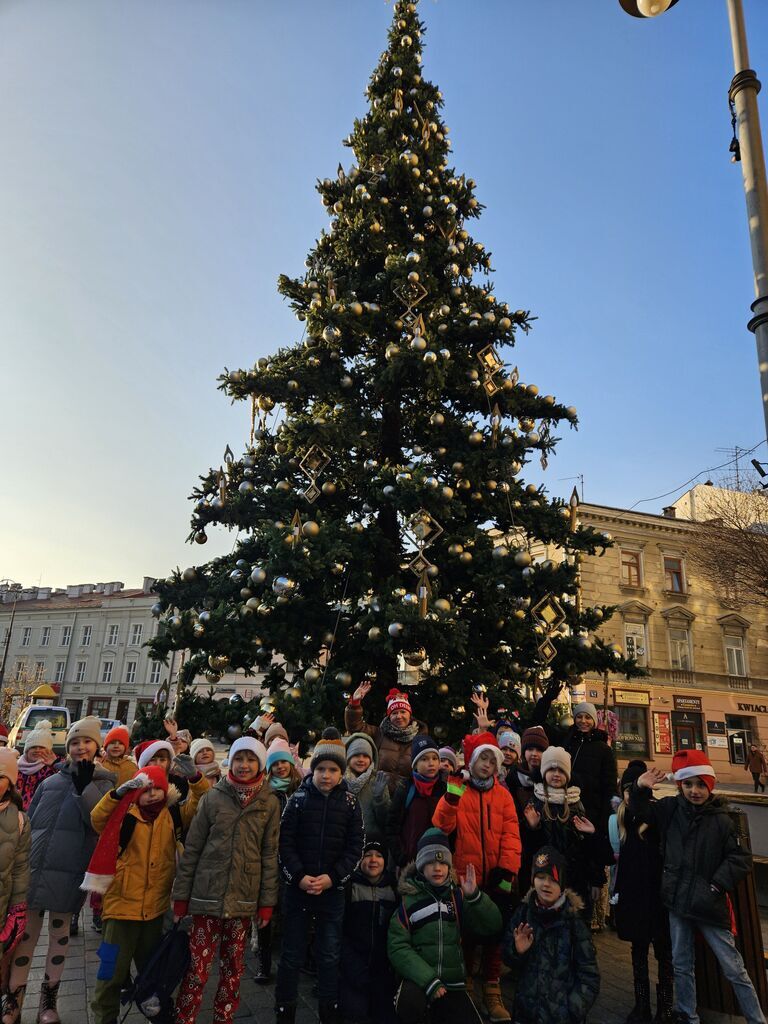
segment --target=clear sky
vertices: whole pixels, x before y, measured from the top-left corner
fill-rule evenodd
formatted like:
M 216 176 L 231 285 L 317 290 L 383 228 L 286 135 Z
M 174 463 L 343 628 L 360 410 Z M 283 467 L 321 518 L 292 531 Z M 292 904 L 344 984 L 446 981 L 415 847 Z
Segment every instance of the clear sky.
M 215 390 L 221 368 L 243 366 L 300 337 L 297 323 L 274 289 L 278 273 L 301 273 L 306 252 L 327 219 L 312 185 L 353 158 L 340 142 L 364 107 L 363 90 L 384 43 L 392 4 L 374 0 L 1 0 L 0 5 L 0 404 L 3 440 L 0 485 L 0 575 L 42 585 L 121 579 L 128 585 L 229 549 L 232 536 L 213 536 L 205 549 L 186 547 L 191 486 L 229 445 L 242 452 L 250 414 Z M 566 495 L 583 472 L 586 500 L 624 507 L 665 492 L 726 458 L 716 448 L 757 444 L 764 434 L 753 336 L 745 328 L 753 293 L 741 170 L 729 162 L 728 85 L 733 74 L 725 0 L 685 0 L 655 22 L 631 19 L 611 0 L 421 0 L 421 15 L 427 24 L 425 72 L 444 92 L 457 169 L 475 178 L 486 212 L 472 233 L 494 253 L 496 296 L 541 318 L 515 351 L 523 379 L 579 408 L 581 429 L 565 437 L 544 478 L 553 493 Z M 768 84 L 768 2 L 745 0 L 752 65 Z M 638 506 L 657 512 L 669 498 Z

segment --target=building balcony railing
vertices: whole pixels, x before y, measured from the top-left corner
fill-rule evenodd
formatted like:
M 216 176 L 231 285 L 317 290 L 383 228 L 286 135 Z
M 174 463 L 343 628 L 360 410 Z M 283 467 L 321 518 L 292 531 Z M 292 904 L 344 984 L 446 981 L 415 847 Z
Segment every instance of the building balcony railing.
M 749 691 L 755 689 L 768 692 L 768 679 L 748 676 L 736 676 L 725 673 L 702 672 L 698 670 L 686 670 L 652 666 L 647 669 L 649 674 L 645 680 L 636 680 L 640 684 L 645 681 L 671 687 L 719 690 Z

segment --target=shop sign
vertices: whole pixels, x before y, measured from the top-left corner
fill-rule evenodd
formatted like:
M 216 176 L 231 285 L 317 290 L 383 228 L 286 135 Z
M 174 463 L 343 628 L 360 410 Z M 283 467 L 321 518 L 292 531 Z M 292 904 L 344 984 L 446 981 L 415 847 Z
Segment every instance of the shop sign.
M 684 711 L 702 712 L 702 700 L 700 697 L 686 696 L 673 696 L 673 702 L 675 710 Z
M 641 706 L 650 706 L 650 695 L 648 692 L 614 689 L 613 693 L 614 699 L 614 704 Z
M 726 736 L 726 727 L 724 721 L 711 721 L 707 720 L 706 725 L 707 733 L 712 735 L 721 736 Z
M 746 711 L 754 713 L 768 713 L 768 705 L 747 703 L 738 703 L 737 707 L 739 711 Z
M 708 734 L 707 739 L 707 743 L 709 747 L 722 748 L 728 748 L 728 742 L 727 737 Z
M 670 754 L 673 752 L 670 720 L 670 714 L 667 712 L 653 712 L 654 738 L 654 745 L 656 753 L 663 754 Z
M 590 699 L 593 699 L 598 698 L 599 694 L 597 690 L 589 690 L 589 695 Z

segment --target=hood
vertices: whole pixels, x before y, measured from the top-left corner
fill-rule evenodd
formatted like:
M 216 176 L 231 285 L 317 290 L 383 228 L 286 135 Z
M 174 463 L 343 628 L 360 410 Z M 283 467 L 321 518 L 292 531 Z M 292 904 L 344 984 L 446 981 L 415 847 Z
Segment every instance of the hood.
M 584 903 L 581 897 L 571 889 L 567 888 L 563 891 L 566 897 L 566 903 L 563 910 L 571 916 L 578 916 L 584 908 Z M 526 894 L 523 900 L 534 912 L 538 911 L 535 902 L 536 895 L 535 890 L 532 886 Z
M 687 800 L 680 791 L 677 795 L 677 800 L 679 804 L 683 809 L 685 813 L 692 817 L 699 815 L 728 814 L 731 809 L 726 798 L 715 795 L 710 797 L 707 802 L 699 807 L 696 807 Z
M 360 738 L 365 740 L 367 744 L 372 750 L 372 759 L 373 770 L 372 774 L 375 774 L 378 769 L 379 759 L 378 749 L 372 737 L 366 733 L 358 731 L 351 734 L 345 738 L 345 748 L 353 739 Z
M 418 892 L 426 891 L 434 895 L 434 891 L 430 885 L 417 877 L 417 871 L 415 861 L 411 861 L 400 873 L 397 891 L 402 895 L 412 895 Z M 458 885 L 458 876 L 452 867 L 449 876 L 449 882 Z

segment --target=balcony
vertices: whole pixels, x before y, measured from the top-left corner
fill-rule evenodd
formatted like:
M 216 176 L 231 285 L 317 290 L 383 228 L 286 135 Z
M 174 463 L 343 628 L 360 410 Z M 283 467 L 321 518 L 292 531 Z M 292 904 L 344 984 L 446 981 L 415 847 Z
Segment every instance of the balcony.
M 724 673 L 713 673 L 675 669 L 654 666 L 648 668 L 648 674 L 646 678 L 649 683 L 684 689 L 692 688 L 714 690 L 729 690 L 743 692 L 757 690 L 768 693 L 768 679 L 745 676 L 735 676 Z

